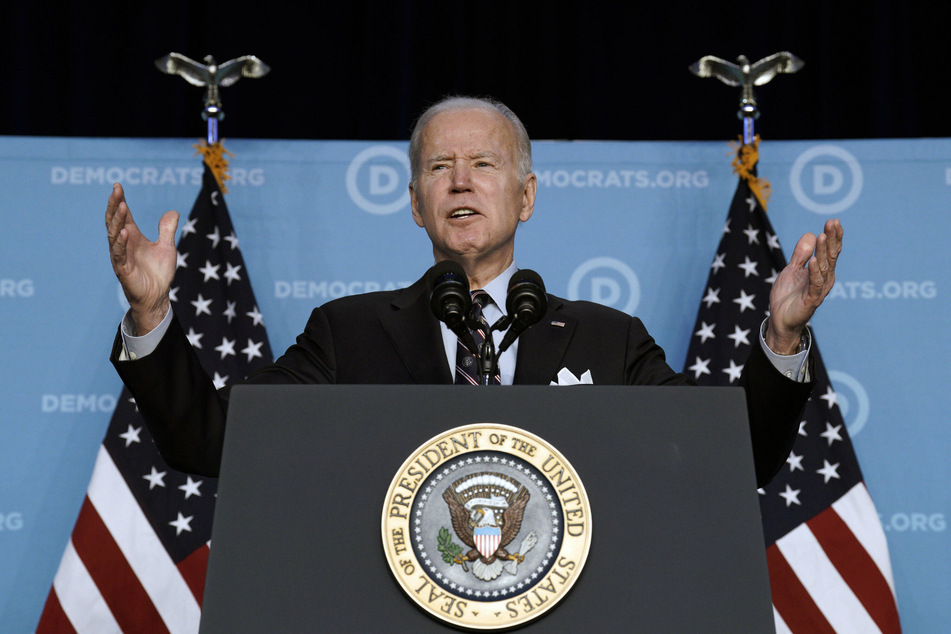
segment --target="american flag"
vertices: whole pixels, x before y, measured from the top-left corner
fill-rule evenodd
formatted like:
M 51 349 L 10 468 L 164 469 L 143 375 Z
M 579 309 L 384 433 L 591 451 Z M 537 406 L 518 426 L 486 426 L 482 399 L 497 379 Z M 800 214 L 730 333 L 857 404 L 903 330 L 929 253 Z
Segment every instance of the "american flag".
M 55 577 L 37 629 L 38 634 L 66 632 L 194 632 L 198 630 L 217 485 L 217 480 L 171 470 L 162 460 L 128 390 L 124 388 L 101 447 L 81 511 Z M 173 307 L 203 365 L 219 386 L 241 379 L 273 358 L 221 190 L 206 162 L 202 188 L 182 232 L 178 247 L 178 266 L 172 288 Z
M 817 384 L 804 411 L 797 440 L 783 470 L 759 493 L 777 632 L 900 632 L 900 627 L 890 562 L 884 531 L 865 484 L 833 390 L 822 361 L 813 332 L 811 354 L 815 361 Z M 735 164 L 741 176 L 711 269 L 687 355 L 684 369 L 702 385 L 735 385 L 752 345 L 758 345 L 759 328 L 768 311 L 768 300 L 771 283 L 786 264 L 782 249 L 761 204 L 748 182 L 755 179 L 756 145 L 740 148 Z M 745 153 L 745 169 L 740 152 Z

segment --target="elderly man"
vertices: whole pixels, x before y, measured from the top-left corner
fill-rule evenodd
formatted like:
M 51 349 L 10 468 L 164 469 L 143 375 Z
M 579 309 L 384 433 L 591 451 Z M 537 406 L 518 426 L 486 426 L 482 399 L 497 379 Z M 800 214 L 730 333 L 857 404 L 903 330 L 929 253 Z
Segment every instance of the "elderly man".
M 493 299 L 484 309 L 490 323 L 503 312 L 508 281 L 515 272 L 514 247 L 516 228 L 532 216 L 537 188 L 528 135 L 515 114 L 501 103 L 485 99 L 451 98 L 435 104 L 419 118 L 410 142 L 412 216 L 431 239 L 435 261 L 453 260 L 463 267 L 471 289 L 482 289 Z M 206 376 L 170 308 L 169 291 L 176 264 L 174 237 L 178 214 L 169 211 L 159 222 L 159 239 L 154 244 L 143 237 L 133 220 L 120 185 L 115 185 L 107 205 L 106 222 L 113 266 L 131 306 L 117 336 L 112 358 L 170 465 L 185 471 L 215 475 L 219 466 L 227 402 L 227 389 L 218 391 Z M 298 340 L 274 363 L 246 379 L 253 383 L 299 383 L 452 384 L 459 341 L 430 311 L 430 288 L 426 275 L 407 289 L 341 298 L 314 310 Z M 777 277 L 770 296 L 770 316 L 759 346 L 754 346 L 740 382 L 746 388 L 758 483 L 765 484 L 785 460 L 796 434 L 799 414 L 813 386 L 784 376 L 808 377 L 808 321 L 833 286 L 836 259 L 841 250 L 842 228 L 837 220 L 827 222 L 823 234 L 802 236 L 787 267 Z M 572 302 L 549 295 L 547 314 L 499 358 L 502 384 L 548 384 L 563 367 L 577 374 L 589 369 L 595 384 L 634 385 L 688 385 L 692 381 L 668 367 L 663 353 L 637 318 L 589 302 Z

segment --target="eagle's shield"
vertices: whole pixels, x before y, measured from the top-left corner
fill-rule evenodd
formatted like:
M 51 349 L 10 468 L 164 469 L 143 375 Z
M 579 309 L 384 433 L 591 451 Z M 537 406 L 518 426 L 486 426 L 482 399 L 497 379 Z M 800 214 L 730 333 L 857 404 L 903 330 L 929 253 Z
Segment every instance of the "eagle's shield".
M 501 538 L 501 529 L 497 526 L 483 526 L 479 527 L 475 527 L 473 533 L 474 541 L 477 549 L 483 557 L 487 559 L 494 555 L 500 544 Z

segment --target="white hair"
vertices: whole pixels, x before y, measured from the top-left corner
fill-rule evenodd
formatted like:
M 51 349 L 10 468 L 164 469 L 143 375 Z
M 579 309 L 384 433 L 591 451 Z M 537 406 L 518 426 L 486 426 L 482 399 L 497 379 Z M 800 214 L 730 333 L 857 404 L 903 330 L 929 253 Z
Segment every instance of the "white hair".
M 531 142 L 525 127 L 515 113 L 500 101 L 494 99 L 459 96 L 449 96 L 430 106 L 417 120 L 411 135 L 408 154 L 411 168 L 411 182 L 415 186 L 421 169 L 422 131 L 432 118 L 441 113 L 449 111 L 483 110 L 500 114 L 510 122 L 513 128 L 515 144 L 515 160 L 520 180 L 524 180 L 532 171 Z

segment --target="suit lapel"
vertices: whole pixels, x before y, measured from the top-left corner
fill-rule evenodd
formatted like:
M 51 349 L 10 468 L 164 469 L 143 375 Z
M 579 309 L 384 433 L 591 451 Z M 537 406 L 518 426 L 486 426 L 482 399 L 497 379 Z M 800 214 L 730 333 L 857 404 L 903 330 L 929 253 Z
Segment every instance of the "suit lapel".
M 391 304 L 392 311 L 381 316 L 381 323 L 391 342 L 397 351 L 413 381 L 418 384 L 451 384 L 453 379 L 445 359 L 444 345 L 439 324 L 429 305 L 429 296 L 427 280 L 425 276 L 397 295 Z
M 549 307 L 544 318 L 520 335 L 519 340 L 514 384 L 539 385 L 548 385 L 555 377 L 559 369 L 565 365 L 563 361 L 577 321 L 560 313 L 562 302 L 549 294 Z

